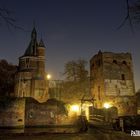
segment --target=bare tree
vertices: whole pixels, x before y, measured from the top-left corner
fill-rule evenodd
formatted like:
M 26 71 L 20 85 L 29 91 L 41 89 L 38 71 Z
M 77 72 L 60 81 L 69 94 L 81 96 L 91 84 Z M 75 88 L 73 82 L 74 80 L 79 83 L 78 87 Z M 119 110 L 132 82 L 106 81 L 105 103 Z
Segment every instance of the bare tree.
M 139 23 L 140 21 L 140 0 L 137 0 L 137 1 L 134 5 L 130 7 L 130 11 L 132 14 L 132 20 L 133 20 L 137 23 Z
M 119 30 L 121 28 L 128 22 L 132 33 L 134 33 L 134 30 L 132 22 L 131 11 L 132 8 L 129 3 L 129 0 L 125 0 L 126 2 L 126 15 L 122 22 L 118 28 Z
M 82 81 L 86 79 L 88 75 L 88 71 L 86 69 L 87 62 L 84 60 L 80 59 L 78 60 L 73 60 L 66 63 L 64 69 L 64 75 L 66 78 L 66 80 L 71 81 L 79 81 L 83 80 Z
M 88 69 L 87 71 L 86 66 L 87 62 L 85 60 L 81 59 L 77 60 L 74 60 L 70 61 L 65 64 L 64 71 L 65 81 L 63 83 L 63 91 L 61 95 L 61 99 L 66 101 L 67 102 L 71 103 L 74 102 L 72 103 L 80 102 L 80 98 L 81 100 L 83 96 L 89 96 L 89 90 L 90 80 L 88 76 Z
M 3 23 L 7 25 L 8 29 L 10 29 L 10 27 L 17 29 L 24 30 L 22 27 L 17 25 L 17 22 L 13 15 L 13 12 L 7 9 L 0 7 L 0 24 L 4 24 Z
M 132 33 L 134 33 L 134 24 L 139 23 L 140 23 L 140 0 L 138 0 L 132 5 L 130 4 L 130 0 L 125 0 L 126 2 L 126 15 L 123 20 L 119 27 L 117 28 L 119 29 L 123 27 L 126 23 L 129 23 L 130 28 Z

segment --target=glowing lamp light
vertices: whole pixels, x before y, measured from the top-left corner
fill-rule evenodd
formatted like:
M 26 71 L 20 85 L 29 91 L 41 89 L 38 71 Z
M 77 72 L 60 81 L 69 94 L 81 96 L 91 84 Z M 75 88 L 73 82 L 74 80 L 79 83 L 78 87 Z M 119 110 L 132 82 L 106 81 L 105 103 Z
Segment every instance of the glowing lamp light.
M 51 75 L 49 74 L 48 73 L 46 77 L 48 80 L 51 79 Z
M 72 105 L 71 107 L 71 111 L 75 112 L 79 112 L 79 106 L 77 105 Z
M 104 103 L 103 107 L 104 105 L 104 109 L 105 107 L 107 109 L 111 107 L 111 104 L 109 103 Z

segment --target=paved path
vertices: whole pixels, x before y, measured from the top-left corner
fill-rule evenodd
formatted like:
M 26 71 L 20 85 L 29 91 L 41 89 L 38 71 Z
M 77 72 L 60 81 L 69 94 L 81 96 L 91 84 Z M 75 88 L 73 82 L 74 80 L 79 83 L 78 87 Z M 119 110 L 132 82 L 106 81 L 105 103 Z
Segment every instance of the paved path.
M 133 137 L 129 135 L 131 134 L 122 133 L 124 132 L 114 131 L 112 130 L 107 128 L 107 129 L 102 127 L 96 126 L 94 126 L 87 131 L 89 132 L 83 133 L 79 133 L 65 134 L 62 133 L 60 134 L 53 133 L 55 134 L 50 134 L 43 132 L 44 133 L 26 134 L 9 134 L 11 135 L 5 134 L 0 134 L 0 140 L 140 140 L 140 137 Z

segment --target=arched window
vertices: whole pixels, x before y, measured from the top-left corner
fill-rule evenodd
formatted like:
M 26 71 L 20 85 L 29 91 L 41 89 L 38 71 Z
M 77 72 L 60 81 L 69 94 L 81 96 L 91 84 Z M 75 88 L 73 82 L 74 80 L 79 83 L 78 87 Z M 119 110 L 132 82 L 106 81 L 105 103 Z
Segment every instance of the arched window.
M 93 70 L 94 67 L 94 62 L 91 67 L 92 67 Z
M 121 62 L 125 65 L 127 65 L 127 62 L 125 61 Z
M 125 80 L 125 75 L 123 73 L 121 76 L 122 81 L 123 80 Z
M 116 64 L 117 64 L 117 60 L 113 60 L 113 63 Z

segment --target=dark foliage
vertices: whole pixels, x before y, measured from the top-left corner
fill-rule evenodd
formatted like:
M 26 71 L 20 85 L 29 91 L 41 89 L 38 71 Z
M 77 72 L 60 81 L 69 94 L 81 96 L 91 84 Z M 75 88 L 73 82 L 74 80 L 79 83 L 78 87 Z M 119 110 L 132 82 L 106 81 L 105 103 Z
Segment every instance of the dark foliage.
M 15 74 L 17 70 L 17 66 L 14 65 L 9 63 L 5 60 L 0 60 L 0 96 L 3 97 L 1 96 L 6 96 L 10 94 L 12 92 L 14 92 L 14 82 Z

